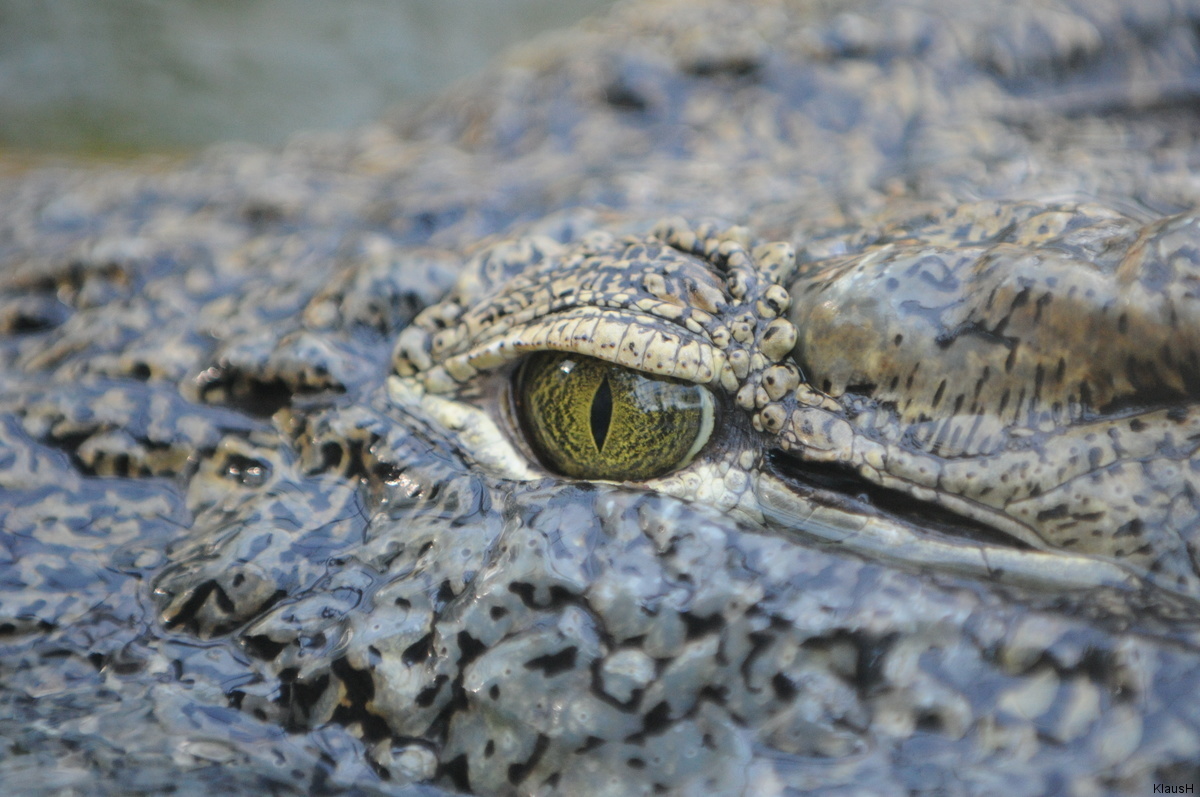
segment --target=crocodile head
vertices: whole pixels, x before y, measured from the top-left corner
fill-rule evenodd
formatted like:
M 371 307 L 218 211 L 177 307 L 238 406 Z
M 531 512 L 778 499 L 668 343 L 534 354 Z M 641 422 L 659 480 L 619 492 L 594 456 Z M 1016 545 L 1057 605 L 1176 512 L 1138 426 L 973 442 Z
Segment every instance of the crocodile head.
M 948 214 L 860 243 L 855 253 L 802 264 L 788 242 L 751 246 L 748 231 L 664 222 L 647 236 L 590 235 L 573 247 L 536 239 L 501 242 L 477 255 L 448 299 L 419 315 L 397 342 L 390 396 L 400 406 L 416 406 L 457 430 L 485 468 L 504 478 L 529 481 L 552 474 L 630 484 L 720 508 L 739 518 L 881 556 L 1007 580 L 1039 580 L 1049 587 L 1148 582 L 1195 597 L 1197 513 L 1187 497 L 1197 490 L 1192 462 L 1197 426 L 1188 393 L 1196 353 L 1191 252 L 1199 233 L 1190 214 L 1145 224 L 1098 206 L 1025 203 L 961 205 Z M 694 383 L 694 391 L 637 404 L 636 390 Z M 696 418 L 663 409 L 671 401 L 691 401 Z M 645 375 L 647 388 L 617 381 L 625 373 Z
M 1194 782 L 1200 751 L 1200 641 L 1196 638 L 1194 265 L 1196 4 L 972 5 L 930 1 L 842 4 L 665 0 L 637 5 L 465 85 L 400 125 L 295 142 L 280 155 L 221 149 L 176 172 L 35 172 L 4 187 L 0 316 L 0 780 L 20 789 L 41 766 L 83 790 L 397 791 L 447 789 L 485 793 L 1063 792 L 1151 791 L 1152 784 Z
M 828 783 L 869 784 L 919 776 L 908 755 L 977 760 L 970 788 L 987 790 L 1018 766 L 1044 786 L 1060 776 L 1153 770 L 1162 732 L 1183 750 L 1199 739 L 1166 717 L 1177 709 L 1158 670 L 1193 670 L 1182 644 L 1197 613 L 1186 533 L 1197 517 L 1178 508 L 1194 481 L 1185 443 L 1192 415 L 1162 383 L 1144 405 L 1098 395 L 1057 404 L 1037 364 L 1003 367 L 1009 354 L 1071 363 L 1072 384 L 1124 389 L 1110 367 L 1132 356 L 1115 339 L 1100 357 L 1082 343 L 1108 320 L 1187 344 L 1176 328 L 1154 331 L 1149 315 L 1111 312 L 1112 282 L 1145 280 L 1161 256 L 1188 282 L 1177 256 L 1194 234 L 1189 216 L 1145 225 L 1095 206 L 1014 204 L 970 207 L 972 219 L 994 213 L 991 234 L 962 230 L 963 207 L 896 242 L 882 235 L 837 258 L 806 261 L 784 243 L 753 244 L 746 229 L 665 222 L 642 234 L 592 230 L 571 241 L 531 235 L 480 246 L 445 299 L 421 312 L 396 340 L 391 375 L 364 400 L 276 416 L 283 437 L 229 438 L 192 484 L 196 529 L 155 584 L 166 624 L 212 639 L 234 631 L 258 669 L 286 691 L 237 690 L 240 705 L 287 724 L 345 723 L 366 739 L 375 765 L 401 779 L 440 777 L 456 787 L 497 794 L 513 789 L 585 790 L 602 771 L 615 788 L 755 790 L 792 779 L 813 759 L 830 766 Z M 978 377 L 926 394 L 965 360 L 997 375 L 971 406 L 954 397 L 976 390 Z M 1118 489 L 1125 489 L 1146 524 L 1129 545 Z M 914 293 L 950 332 L 917 336 L 930 315 L 912 309 Z M 910 368 L 924 372 L 888 394 L 889 374 Z M 858 287 L 894 279 L 893 302 Z M 880 356 L 900 334 L 914 340 L 904 355 Z M 1019 265 L 1038 259 L 1043 293 Z M 1059 302 L 1083 336 L 1061 333 Z M 1109 253 L 1082 261 L 1064 242 Z M 230 472 L 257 476 L 229 493 Z M 1024 290 L 1041 316 L 1022 317 Z M 1071 301 L 1086 280 L 1092 303 Z M 986 319 L 999 306 L 1007 323 Z M 1169 282 L 1156 297 L 1178 296 Z

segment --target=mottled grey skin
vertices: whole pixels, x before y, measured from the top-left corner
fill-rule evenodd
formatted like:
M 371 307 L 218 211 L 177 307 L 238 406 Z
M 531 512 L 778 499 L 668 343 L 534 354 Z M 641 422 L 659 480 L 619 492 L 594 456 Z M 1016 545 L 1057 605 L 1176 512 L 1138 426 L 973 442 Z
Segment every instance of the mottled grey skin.
M 530 48 L 401 122 L 342 136 L 300 138 L 279 154 L 217 148 L 184 168 L 40 170 L 0 186 L 0 782 L 16 793 L 539 793 L 1139 793 L 1200 780 L 1200 661 L 1195 580 L 1195 238 L 1199 5 L 1166 3 L 954 5 L 651 2 Z M 468 356 L 500 328 L 487 314 L 562 265 L 594 256 L 636 271 L 638 296 L 617 300 L 607 284 L 579 303 L 697 339 L 692 375 L 718 393 L 720 435 L 684 470 L 641 485 L 571 482 L 544 472 L 509 427 L 502 407 L 513 359 Z M 535 329 L 560 309 L 535 302 L 521 346 L 581 349 L 602 338 Z M 699 286 L 713 323 L 666 308 L 683 285 Z M 637 368 L 692 368 L 658 345 L 645 346 Z M 724 354 L 706 376 L 699 338 Z

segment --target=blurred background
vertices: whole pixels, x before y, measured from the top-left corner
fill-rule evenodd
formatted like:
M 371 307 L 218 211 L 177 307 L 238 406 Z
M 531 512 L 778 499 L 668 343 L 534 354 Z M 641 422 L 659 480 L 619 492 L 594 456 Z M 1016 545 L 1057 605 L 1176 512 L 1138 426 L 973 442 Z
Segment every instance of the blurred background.
M 393 106 L 437 91 L 449 82 L 483 68 L 501 49 L 546 30 L 568 26 L 584 17 L 602 13 L 613 0 L 0 0 L 0 148 L 98 155 L 187 149 L 231 139 L 275 146 L 297 130 L 346 128 L 375 119 Z

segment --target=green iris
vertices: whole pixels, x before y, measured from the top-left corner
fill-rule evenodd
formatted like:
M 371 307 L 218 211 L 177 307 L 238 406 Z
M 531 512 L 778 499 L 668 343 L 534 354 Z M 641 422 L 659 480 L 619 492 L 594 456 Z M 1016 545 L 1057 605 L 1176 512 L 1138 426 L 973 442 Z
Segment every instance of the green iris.
M 520 421 L 532 448 L 548 469 L 573 478 L 621 481 L 639 481 L 657 477 L 686 464 L 706 442 L 714 425 L 712 396 L 705 387 L 678 380 L 651 376 L 593 358 L 558 352 L 543 352 L 529 356 L 517 374 L 515 402 Z

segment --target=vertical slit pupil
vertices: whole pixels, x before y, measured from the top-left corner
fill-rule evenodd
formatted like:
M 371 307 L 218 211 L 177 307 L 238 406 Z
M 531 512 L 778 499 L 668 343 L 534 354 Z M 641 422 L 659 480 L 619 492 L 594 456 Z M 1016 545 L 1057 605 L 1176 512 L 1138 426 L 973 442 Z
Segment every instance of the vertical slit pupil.
M 612 394 L 607 375 L 605 374 L 593 397 L 590 414 L 591 431 L 598 451 L 602 451 L 610 426 L 612 411 Z

